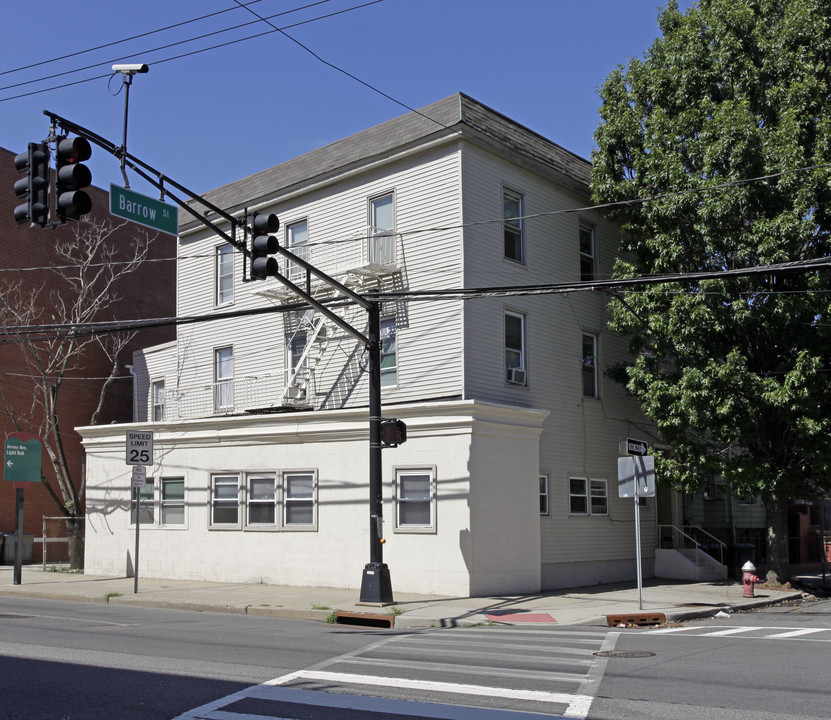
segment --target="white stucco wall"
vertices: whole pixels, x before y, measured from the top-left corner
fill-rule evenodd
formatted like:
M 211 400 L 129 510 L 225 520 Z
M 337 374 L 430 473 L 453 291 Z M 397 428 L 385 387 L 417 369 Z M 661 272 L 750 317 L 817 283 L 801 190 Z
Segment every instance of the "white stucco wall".
M 154 464 L 147 477 L 185 477 L 185 525 L 160 526 L 158 484 L 155 496 L 154 524 L 141 524 L 139 575 L 153 577 L 359 588 L 364 565 L 369 559 L 367 414 L 362 409 L 223 418 L 154 425 Z M 540 589 L 537 475 L 540 430 L 547 413 L 466 401 L 403 407 L 397 415 L 408 423 L 408 442 L 397 448 L 383 450 L 385 532 L 384 559 L 390 567 L 393 590 L 457 596 Z M 147 424 L 79 428 L 87 454 L 87 515 L 85 572 L 92 575 L 120 576 L 133 572 L 135 531 L 130 512 L 130 467 L 125 464 L 125 434 L 128 429 L 151 429 Z M 215 473 L 281 472 L 287 470 L 311 470 L 317 472 L 317 527 L 311 530 L 233 528 L 210 528 L 211 475 Z M 398 532 L 395 528 L 394 481 L 396 468 L 435 468 L 436 488 L 435 524 L 429 532 Z

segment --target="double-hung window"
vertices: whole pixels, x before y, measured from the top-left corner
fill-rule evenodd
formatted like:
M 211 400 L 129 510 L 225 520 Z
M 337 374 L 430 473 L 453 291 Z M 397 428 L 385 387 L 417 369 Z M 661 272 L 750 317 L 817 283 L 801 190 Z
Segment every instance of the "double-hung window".
M 286 225 L 286 240 L 287 248 L 299 258 L 308 261 L 308 224 L 306 220 L 303 220 Z M 300 265 L 291 261 L 288 266 L 288 275 L 289 279 L 295 282 L 303 280 L 306 276 L 306 270 Z
M 524 262 L 524 230 L 522 217 L 523 213 L 523 198 L 520 194 L 507 190 L 503 190 L 503 228 L 504 258 L 521 263 Z
M 283 484 L 283 528 L 288 529 L 316 529 L 317 520 L 316 515 L 316 490 L 315 473 L 307 471 L 287 471 L 282 474 Z
M 596 335 L 584 333 L 582 336 L 582 393 L 584 397 L 594 398 L 598 398 L 598 378 L 597 337 Z
M 539 491 L 540 515 L 549 515 L 549 479 L 547 475 L 539 475 Z
M 215 349 L 214 375 L 215 387 L 214 401 L 216 410 L 225 410 L 232 409 L 234 405 L 234 385 L 233 381 L 234 373 L 234 368 L 233 347 Z
M 276 507 L 277 509 L 276 479 L 273 474 L 253 474 L 248 476 L 247 499 L 247 527 L 275 527 L 277 520 Z
M 396 325 L 395 318 L 385 318 L 380 321 L 380 340 L 381 344 L 380 357 L 380 365 L 381 387 L 391 387 L 397 385 L 397 359 L 396 336 Z
M 152 382 L 151 386 L 152 404 L 152 420 L 155 422 L 159 422 L 164 420 L 165 405 L 165 384 L 164 380 Z
M 596 276 L 595 241 L 595 232 L 593 227 L 582 222 L 579 227 L 580 272 L 580 277 L 581 281 L 590 281 L 595 280 Z
M 608 515 L 608 504 L 607 481 L 602 479 L 593 479 L 573 477 L 569 479 L 569 489 L 570 515 L 583 515 L 604 516 Z
M 215 527 L 239 527 L 239 515 L 240 495 L 239 476 L 235 474 L 218 474 L 212 476 L 211 509 L 211 525 Z
M 397 469 L 395 475 L 396 531 L 423 532 L 435 532 L 436 522 L 435 470 L 431 468 L 417 469 Z
M 396 260 L 394 206 L 394 197 L 392 192 L 369 200 L 369 214 L 370 226 L 369 243 L 367 249 L 367 260 L 369 264 L 387 266 L 394 265 Z
M 504 337 L 506 382 L 513 385 L 526 386 L 525 335 L 525 316 L 521 314 L 512 312 L 506 312 L 504 318 Z
M 232 245 L 225 244 L 216 248 L 215 279 L 216 294 L 215 299 L 215 305 L 220 306 L 229 304 L 234 301 L 234 249 Z
M 183 477 L 161 478 L 160 519 L 160 524 L 165 525 L 185 525 L 185 482 Z

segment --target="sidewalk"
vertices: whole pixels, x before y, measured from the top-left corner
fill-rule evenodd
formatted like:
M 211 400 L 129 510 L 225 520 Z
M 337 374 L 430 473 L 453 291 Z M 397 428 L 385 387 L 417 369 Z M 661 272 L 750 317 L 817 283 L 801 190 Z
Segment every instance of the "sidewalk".
M 608 625 L 609 615 L 664 615 L 667 622 L 710 616 L 725 608 L 728 612 L 802 598 L 802 593 L 794 590 L 782 591 L 756 588 L 755 598 L 744 598 L 741 583 L 685 583 L 653 579 L 646 581 L 642 590 L 643 610 L 638 607 L 638 590 L 634 583 L 598 586 L 526 595 L 513 595 L 471 598 L 455 598 L 394 592 L 394 606 L 383 607 L 359 605 L 359 590 L 189 581 L 138 577 L 138 593 L 134 593 L 134 578 L 106 577 L 45 571 L 35 564 L 22 567 L 21 585 L 13 585 L 13 566 L 0 566 L 0 596 L 91 602 L 210 612 L 225 612 L 326 621 L 335 611 L 394 618 L 394 628 L 450 626 L 490 623 L 502 624 L 555 623 L 562 625 Z

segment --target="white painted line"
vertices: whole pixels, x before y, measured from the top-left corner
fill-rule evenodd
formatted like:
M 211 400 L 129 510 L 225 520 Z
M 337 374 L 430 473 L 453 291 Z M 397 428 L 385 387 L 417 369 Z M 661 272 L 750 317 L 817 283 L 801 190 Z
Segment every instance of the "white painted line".
M 732 628 L 714 632 L 705 633 L 701 636 L 708 637 L 720 637 L 755 631 L 762 630 L 765 628 L 759 627 L 740 627 L 738 628 Z
M 655 635 L 656 634 L 667 634 L 685 632 L 696 630 L 708 629 L 711 627 L 718 627 L 716 626 L 683 626 L 685 627 L 664 628 L 647 631 L 645 634 Z
M 586 717 L 593 698 L 587 695 L 560 693 L 553 693 L 542 691 L 492 687 L 431 681 L 392 678 L 321 671 L 301 670 L 269 681 L 263 685 L 273 686 L 282 685 L 296 679 L 318 680 L 337 683 L 424 690 L 430 692 L 440 692 L 454 694 L 494 697 L 550 703 L 566 704 L 568 708 L 564 714 L 565 717 L 582 719 Z
M 817 629 L 800 629 L 768 635 L 763 639 L 784 638 L 796 637 L 800 636 L 817 633 L 827 630 L 827 628 L 821 628 Z

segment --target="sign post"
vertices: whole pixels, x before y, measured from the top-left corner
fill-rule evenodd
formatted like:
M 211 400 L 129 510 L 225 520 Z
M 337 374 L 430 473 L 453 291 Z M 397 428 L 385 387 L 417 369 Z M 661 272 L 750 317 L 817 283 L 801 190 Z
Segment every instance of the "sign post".
M 618 457 L 618 468 L 619 498 L 634 497 L 636 547 L 636 563 L 639 609 L 643 610 L 642 595 L 642 573 L 640 523 L 640 497 L 651 497 L 655 495 L 654 456 L 638 455 L 637 456 Z
M 39 482 L 41 474 L 41 459 L 42 447 L 40 441 L 36 437 L 23 432 L 9 434 L 5 442 L 4 451 L 4 480 L 13 482 L 15 487 L 15 551 L 13 584 L 20 585 L 22 580 L 22 566 L 24 535 L 23 525 L 24 519 L 24 492 L 25 484 L 29 482 Z
M 146 484 L 147 466 L 153 464 L 153 432 L 127 431 L 125 444 L 126 454 L 126 465 L 132 466 L 131 481 L 132 490 L 135 494 L 135 541 L 134 564 L 134 594 L 138 593 L 139 555 L 141 493 Z

